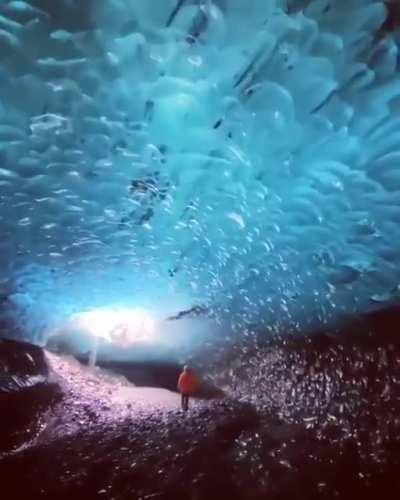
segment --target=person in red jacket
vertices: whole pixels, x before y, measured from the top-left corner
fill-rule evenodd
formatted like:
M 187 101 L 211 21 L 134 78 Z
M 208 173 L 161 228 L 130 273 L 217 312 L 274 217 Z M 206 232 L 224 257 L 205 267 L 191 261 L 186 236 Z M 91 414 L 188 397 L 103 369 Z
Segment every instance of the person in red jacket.
M 193 395 L 198 390 L 199 384 L 197 378 L 191 369 L 186 365 L 183 370 L 179 377 L 178 382 L 178 390 L 181 394 L 181 398 L 182 410 L 187 411 L 189 407 L 189 397 Z

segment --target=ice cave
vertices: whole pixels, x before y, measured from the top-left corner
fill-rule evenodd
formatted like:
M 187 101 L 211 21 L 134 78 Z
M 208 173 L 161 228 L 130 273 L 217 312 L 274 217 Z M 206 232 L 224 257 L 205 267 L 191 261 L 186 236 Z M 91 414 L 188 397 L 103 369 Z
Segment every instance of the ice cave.
M 26 355 L 36 359 L 41 348 L 81 328 L 89 334 L 78 346 L 82 356 L 91 350 L 91 336 L 106 343 L 116 359 L 147 356 L 159 349 L 167 359 L 172 349 L 204 352 L 220 341 L 231 349 L 230 360 L 214 379 L 216 386 L 228 378 L 240 398 L 264 401 L 264 394 L 272 394 L 268 404 L 284 419 L 316 404 L 319 412 L 300 416 L 308 429 L 323 406 L 327 423 L 345 413 L 346 403 L 326 402 L 344 380 L 365 380 L 338 365 L 368 363 L 366 378 L 383 381 L 369 366 L 375 363 L 398 370 L 393 339 L 374 350 L 347 356 L 345 347 L 337 348 L 337 365 L 312 336 L 315 332 L 336 331 L 358 318 L 399 307 L 400 300 L 400 8 L 397 0 L 0 0 L 0 337 L 32 343 Z M 153 494 L 111 494 L 107 486 L 96 488 L 96 496 L 82 486 L 86 498 L 153 498 Z M 312 383 L 323 389 L 309 400 L 298 381 L 310 369 Z M 266 344 L 280 334 L 290 334 L 291 344 L 272 354 Z M 317 385 L 321 363 L 309 369 L 318 350 L 330 367 Z M 73 364 L 70 373 L 90 387 L 94 372 L 82 372 Z M 397 377 L 390 375 L 389 389 L 384 382 L 378 396 L 385 402 Z M 260 496 L 238 496 L 225 485 L 232 499 L 267 498 L 260 482 Z M 307 334 L 315 350 L 292 347 Z M 340 498 L 322 495 L 328 479 L 319 481 L 314 498 Z M 271 385 L 257 382 L 274 366 Z M 189 499 L 173 489 L 160 498 Z M 367 385 L 360 383 L 359 401 L 370 401 L 371 393 L 360 395 Z M 268 498 L 285 499 L 277 490 L 268 490 Z M 199 493 L 190 499 L 214 498 L 213 494 Z M 140 349 L 125 350 L 130 342 L 140 342 Z M 289 469 L 290 458 L 281 458 L 279 464 Z M 245 344 L 256 331 L 257 344 Z M 278 366 L 285 366 L 289 374 L 284 377 Z M 66 366 L 57 357 L 60 374 Z
M 269 328 L 311 329 L 399 299 L 400 272 L 398 258 L 400 209 L 399 136 L 399 102 L 398 48 L 396 35 L 382 30 L 388 12 L 383 2 L 366 0 L 227 0 L 147 1 L 143 0 L 69 1 L 3 1 L 0 10 L 0 157 L 1 288 L 6 305 L 3 314 L 17 321 L 25 337 L 40 340 L 55 324 L 75 313 L 109 305 L 149 308 L 162 317 L 197 308 L 218 324 L 242 329 L 251 324 L 262 324 Z

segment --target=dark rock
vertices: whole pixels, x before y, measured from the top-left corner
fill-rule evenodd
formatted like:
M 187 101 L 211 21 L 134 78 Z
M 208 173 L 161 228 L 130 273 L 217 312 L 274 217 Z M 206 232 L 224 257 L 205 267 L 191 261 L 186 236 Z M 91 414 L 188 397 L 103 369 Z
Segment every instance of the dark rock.
M 24 382 L 30 386 L 33 386 L 32 377 L 41 377 L 46 378 L 48 374 L 48 366 L 46 362 L 43 350 L 41 348 L 28 343 L 9 340 L 0 340 L 0 373 L 3 377 L 0 381 L 0 393 L 8 390 L 12 390 L 3 385 L 6 375 L 17 377 L 20 379 L 18 385 L 20 387 L 24 385 Z
M 0 400 L 1 416 L 0 439 L 0 452 L 12 449 L 34 435 L 39 425 L 40 414 L 51 404 L 58 392 L 57 385 L 48 382 L 49 371 L 43 350 L 39 347 L 27 343 L 8 340 L 0 340 Z

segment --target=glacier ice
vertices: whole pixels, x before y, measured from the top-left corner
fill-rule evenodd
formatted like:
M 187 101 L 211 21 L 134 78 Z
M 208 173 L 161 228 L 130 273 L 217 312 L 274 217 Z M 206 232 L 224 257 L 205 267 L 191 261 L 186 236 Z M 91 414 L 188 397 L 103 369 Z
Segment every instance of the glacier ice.
M 165 0 L 155 3 L 147 0 L 55 1 L 3 1 L 0 6 L 0 281 L 9 298 L 4 314 L 15 314 L 32 337 L 67 315 L 108 304 L 151 308 L 168 314 L 195 307 L 207 310 L 212 317 L 239 327 L 252 323 L 304 330 L 399 299 L 400 189 L 399 149 L 400 137 L 400 88 L 397 34 L 381 30 L 388 12 L 382 0 Z

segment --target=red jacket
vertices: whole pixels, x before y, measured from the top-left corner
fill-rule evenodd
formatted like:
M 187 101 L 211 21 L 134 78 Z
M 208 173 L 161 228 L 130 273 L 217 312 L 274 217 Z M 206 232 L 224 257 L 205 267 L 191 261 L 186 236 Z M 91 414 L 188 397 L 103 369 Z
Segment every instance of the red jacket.
M 189 395 L 193 394 L 198 390 L 199 384 L 199 383 L 196 377 L 192 372 L 188 371 L 184 372 L 181 373 L 181 374 L 178 381 L 178 389 L 182 394 L 186 394 Z

